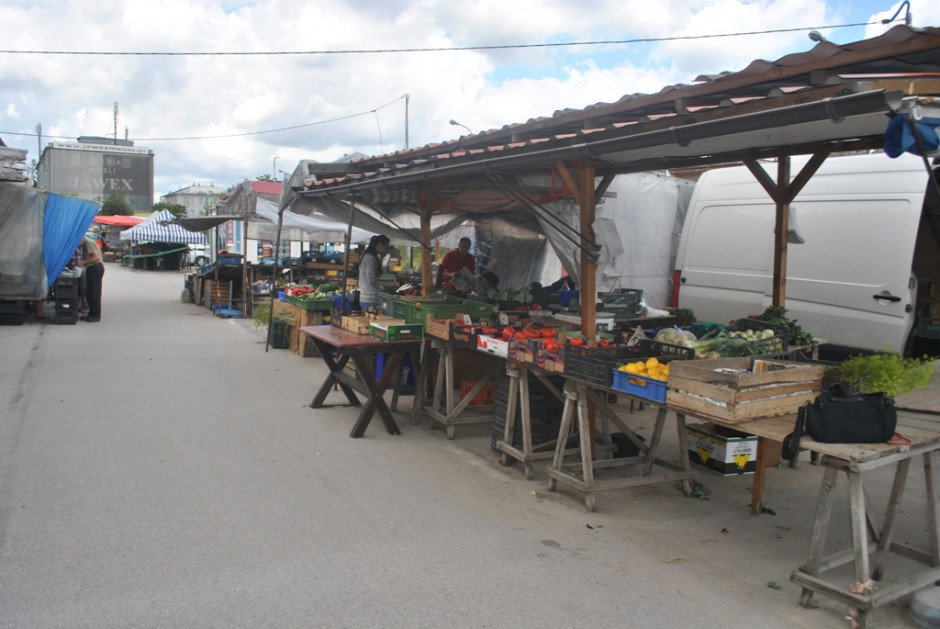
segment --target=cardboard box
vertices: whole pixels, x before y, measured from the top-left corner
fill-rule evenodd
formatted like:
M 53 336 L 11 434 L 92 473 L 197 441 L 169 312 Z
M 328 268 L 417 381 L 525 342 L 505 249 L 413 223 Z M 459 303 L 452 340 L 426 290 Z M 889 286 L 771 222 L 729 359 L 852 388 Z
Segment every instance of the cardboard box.
M 509 350 L 509 343 L 500 338 L 483 335 L 477 335 L 477 350 L 489 353 L 500 357 L 507 358 Z
M 756 468 L 758 437 L 708 423 L 686 426 L 686 442 L 691 462 L 700 464 L 721 475 L 728 476 L 753 473 Z
M 776 369 L 754 373 L 755 361 L 761 366 L 761 359 L 747 357 L 709 360 L 681 360 L 671 362 L 666 401 L 669 406 L 691 415 L 733 424 L 757 418 L 796 413 L 804 402 L 814 400 L 821 391 L 824 366 L 784 361 L 772 361 Z

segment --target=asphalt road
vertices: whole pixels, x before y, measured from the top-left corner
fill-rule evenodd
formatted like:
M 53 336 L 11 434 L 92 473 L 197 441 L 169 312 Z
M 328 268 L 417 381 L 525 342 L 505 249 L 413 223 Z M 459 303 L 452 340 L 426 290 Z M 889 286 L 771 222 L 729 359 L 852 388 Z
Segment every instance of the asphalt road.
M 502 468 L 489 450 L 489 426 L 459 427 L 452 442 L 426 422 L 410 426 L 410 398 L 404 398 L 398 418 L 404 434 L 390 437 L 376 419 L 361 440 L 347 437 L 356 413 L 347 407 L 312 410 L 307 405 L 326 372 L 320 359 L 264 348 L 264 337 L 246 321 L 219 319 L 206 309 L 181 302 L 182 273 L 136 272 L 110 263 L 105 274 L 102 322 L 60 326 L 38 320 L 0 330 L 0 628 L 378 627 L 425 628 L 823 627 L 848 626 L 845 607 L 821 598 L 819 609 L 802 609 L 789 576 L 805 557 L 821 471 L 808 463 L 795 470 L 772 470 L 766 496 L 776 515 L 749 515 L 750 477 L 723 478 L 703 470 L 699 480 L 711 493 L 708 500 L 685 498 L 674 485 L 623 490 L 599 497 L 597 513 L 587 513 L 579 496 L 569 491 L 547 492 L 543 474 L 530 482 L 517 466 Z M 875 612 L 877 627 L 915 627 L 900 605 Z M 923 499 L 914 494 L 904 508 L 911 535 L 921 531 Z M 848 539 L 847 520 L 830 533 L 836 541 Z M 636 413 L 629 423 L 649 427 L 650 414 Z

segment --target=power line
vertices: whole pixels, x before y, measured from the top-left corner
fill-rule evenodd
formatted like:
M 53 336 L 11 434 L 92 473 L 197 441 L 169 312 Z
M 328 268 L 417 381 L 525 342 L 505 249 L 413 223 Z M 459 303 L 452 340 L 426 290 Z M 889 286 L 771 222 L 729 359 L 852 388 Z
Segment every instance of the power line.
M 377 113 L 378 111 L 388 107 L 405 98 L 404 95 L 381 106 L 362 112 L 315 122 L 274 129 L 239 133 L 224 135 L 157 138 L 135 138 L 135 142 L 156 142 L 223 139 L 275 133 L 313 127 Z M 30 137 L 36 137 L 37 134 L 4 131 L 0 130 L 0 134 Z M 50 139 L 72 140 L 74 136 L 54 136 L 46 134 L 42 137 Z
M 189 56 L 193 57 L 230 56 L 271 56 L 316 55 L 381 54 L 501 50 L 587 46 L 616 45 L 723 38 L 818 30 L 858 27 L 886 23 L 879 21 L 836 25 L 796 27 L 792 28 L 719 34 L 640 38 L 617 40 L 605 40 L 581 42 L 566 42 L 472 46 L 410 48 L 324 50 L 298 51 L 191 51 L 180 52 L 160 51 L 79 51 L 17 50 L 1 49 L 0 54 L 98 56 Z

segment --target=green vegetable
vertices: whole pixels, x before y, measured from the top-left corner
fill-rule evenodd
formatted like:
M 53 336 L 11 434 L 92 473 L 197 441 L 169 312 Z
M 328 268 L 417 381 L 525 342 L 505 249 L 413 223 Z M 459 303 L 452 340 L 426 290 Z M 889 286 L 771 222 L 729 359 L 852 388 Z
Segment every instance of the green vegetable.
M 779 306 L 769 306 L 762 314 L 757 317 L 757 320 L 771 323 L 786 326 L 788 330 L 788 339 L 790 344 L 799 346 L 815 344 L 815 339 L 811 334 L 803 330 L 796 320 L 789 319 L 786 315 L 786 308 Z
M 853 356 L 837 366 L 827 370 L 826 375 L 853 384 L 863 393 L 883 392 L 890 396 L 905 393 L 924 386 L 929 383 L 937 368 L 935 360 L 927 357 L 906 359 L 895 353 L 877 353 L 871 355 Z

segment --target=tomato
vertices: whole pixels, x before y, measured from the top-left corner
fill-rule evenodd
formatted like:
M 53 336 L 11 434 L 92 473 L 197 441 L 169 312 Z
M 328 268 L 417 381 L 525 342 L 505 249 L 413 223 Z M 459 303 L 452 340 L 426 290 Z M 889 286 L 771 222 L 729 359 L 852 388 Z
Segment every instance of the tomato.
M 523 331 L 520 331 L 515 333 L 515 340 L 518 341 L 522 341 L 524 342 L 528 340 L 529 336 Z
M 535 328 L 529 328 L 524 331 L 528 338 L 535 339 L 540 338 L 540 333 L 539 329 Z
M 579 347 L 583 347 L 583 338 L 581 337 L 571 337 L 573 338 L 569 339 L 569 343 L 573 346 Z
M 508 342 L 513 336 L 515 332 L 514 328 L 510 326 L 505 326 L 502 331 L 502 336 L 503 340 Z
M 541 311 L 542 309 L 540 305 L 538 304 L 530 304 L 532 305 L 528 308 L 532 311 Z
M 540 333 L 541 337 L 546 339 L 555 338 L 556 336 L 556 330 L 551 328 L 543 328 Z
M 598 347 L 610 347 L 611 343 L 605 339 L 602 339 L 598 341 Z
M 545 343 L 545 348 L 547 352 L 554 353 L 558 352 L 559 348 L 558 343 L 550 340 Z

